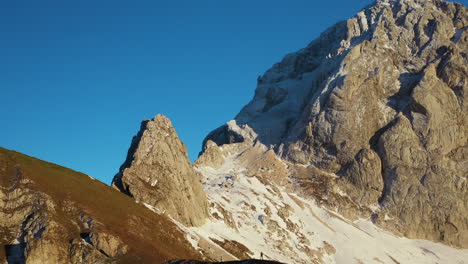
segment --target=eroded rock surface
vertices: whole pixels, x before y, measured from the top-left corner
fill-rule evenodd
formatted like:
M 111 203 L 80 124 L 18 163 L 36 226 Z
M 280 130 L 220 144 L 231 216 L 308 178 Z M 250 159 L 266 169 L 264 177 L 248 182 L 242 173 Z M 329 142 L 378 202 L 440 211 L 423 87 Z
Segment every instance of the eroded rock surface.
M 121 167 L 119 173 L 114 177 L 113 186 L 140 202 L 145 203 L 156 208 L 187 226 L 195 226 L 203 224 L 208 213 L 206 196 L 201 183 L 200 175 L 194 171 L 188 157 L 186 147 L 180 140 L 170 120 L 162 115 L 158 115 L 152 120 L 143 121 L 139 132 L 133 139 L 126 161 Z
M 0 148 L 0 263 L 16 264 L 55 263 L 73 264 L 92 263 L 161 263 L 177 258 L 204 259 L 190 244 L 185 235 L 167 216 L 152 212 L 142 204 L 136 204 L 134 200 L 110 187 L 88 176 L 57 165 L 46 162 L 12 151 Z
M 0 204 L 2 209 L 0 211 L 0 228 L 2 232 L 0 236 L 0 244 L 5 245 L 7 263 L 25 263 L 29 264 L 40 263 L 85 263 L 85 261 L 102 262 L 108 260 L 108 257 L 100 252 L 101 247 L 87 243 L 79 236 L 79 226 L 73 228 L 77 230 L 70 230 L 63 223 L 63 219 L 58 219 L 61 209 L 51 197 L 43 193 L 34 190 L 34 182 L 24 177 L 23 173 L 20 167 L 15 168 L 15 177 L 11 178 L 7 173 L 5 165 L 6 161 L 2 160 L 0 164 L 4 170 L 0 174 L 4 178 L 10 178 L 11 182 L 4 187 L 0 187 Z M 76 231 L 76 238 L 69 242 L 69 235 Z
M 337 23 L 302 50 L 288 55 L 259 78 L 254 98 L 232 121 L 209 134 L 205 142 L 214 142 L 221 148 L 250 142 L 264 145 L 290 164 L 289 178 L 311 183 L 302 185 L 304 193 L 319 196 L 320 200 L 350 216 L 372 216 L 375 222 L 388 229 L 411 238 L 425 238 L 464 248 L 468 247 L 468 164 L 468 110 L 466 102 L 468 70 L 468 12 L 466 7 L 456 2 L 407 0 L 380 0 L 369 6 L 347 21 Z M 214 147 L 207 146 L 208 154 Z

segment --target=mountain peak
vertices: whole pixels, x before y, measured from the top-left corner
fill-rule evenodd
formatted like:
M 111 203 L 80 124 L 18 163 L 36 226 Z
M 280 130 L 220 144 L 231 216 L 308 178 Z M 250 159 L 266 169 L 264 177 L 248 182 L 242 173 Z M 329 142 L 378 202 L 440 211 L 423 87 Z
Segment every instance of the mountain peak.
M 468 247 L 468 227 L 465 220 L 468 209 L 463 203 L 465 190 L 457 183 L 465 178 L 464 162 L 468 156 L 468 121 L 464 113 L 468 112 L 466 99 L 468 76 L 466 49 L 468 51 L 468 12 L 465 6 L 455 2 L 407 0 L 402 1 L 380 0 L 367 7 L 350 19 L 333 25 L 303 49 L 287 55 L 259 78 L 254 97 L 234 119 L 237 126 L 232 130 L 229 123 L 211 132 L 204 141 L 215 141 L 218 146 L 228 149 L 228 145 L 241 142 L 239 137 L 225 135 L 242 135 L 242 128 L 249 128 L 253 143 L 266 145 L 287 163 L 313 168 L 324 175 L 336 175 L 330 179 L 310 175 L 323 186 L 338 185 L 362 207 L 379 208 L 380 212 L 374 214 L 375 222 L 386 228 L 410 237 L 431 239 L 457 246 Z M 332 201 L 332 193 L 323 190 L 321 199 L 338 206 L 347 207 L 341 203 Z M 406 198 L 407 194 L 412 197 L 410 203 Z M 291 171 L 291 178 L 298 177 Z M 436 216 L 426 212 L 438 212 Z M 372 195 L 367 191 L 372 188 Z
M 151 119 L 143 121 L 140 130 L 133 139 L 126 159 L 119 171 L 115 176 L 112 185 L 121 191 L 141 202 L 158 209 L 184 224 L 189 226 L 202 224 L 207 214 L 206 196 L 203 191 L 199 174 L 194 171 L 188 157 L 186 147 L 180 140 L 169 118 L 160 114 Z M 179 190 L 184 190 L 184 195 L 179 194 Z
M 173 127 L 171 120 L 166 116 L 162 114 L 158 114 L 151 120 L 160 126 L 165 126 L 166 128 Z

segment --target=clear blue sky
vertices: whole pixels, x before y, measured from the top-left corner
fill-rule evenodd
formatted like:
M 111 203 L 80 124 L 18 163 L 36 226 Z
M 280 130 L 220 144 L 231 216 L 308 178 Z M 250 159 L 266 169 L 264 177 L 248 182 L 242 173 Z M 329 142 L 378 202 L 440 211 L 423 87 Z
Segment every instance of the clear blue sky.
M 179 135 L 187 146 L 192 160 L 196 158 L 203 139 L 210 131 L 234 117 L 253 96 L 257 77 L 286 54 L 305 46 L 325 29 L 340 20 L 346 19 L 371 2 L 370 0 L 286 1 L 259 0 L 215 1 L 135 1 L 101 0 L 59 1 L 16 0 L 0 2 L 0 128 L 0 146 L 15 150 L 80 171 L 109 183 L 125 158 L 132 136 L 139 130 L 140 121 L 162 113 L 171 118 Z

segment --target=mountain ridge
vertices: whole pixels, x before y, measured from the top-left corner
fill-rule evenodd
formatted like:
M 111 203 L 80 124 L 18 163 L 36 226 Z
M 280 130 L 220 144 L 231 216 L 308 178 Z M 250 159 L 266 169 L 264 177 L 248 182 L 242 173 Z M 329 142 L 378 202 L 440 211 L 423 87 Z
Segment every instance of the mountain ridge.
M 0 147 L 0 263 L 210 263 L 205 261 L 228 261 L 246 263 L 266 259 L 279 263 L 464 263 L 468 257 L 468 112 L 466 100 L 468 73 L 468 9 L 461 4 L 439 0 L 377 0 L 348 20 L 336 23 L 303 49 L 287 55 L 258 79 L 254 97 L 233 119 L 207 135 L 198 159 L 192 164 L 188 159 L 187 150 L 168 118 L 160 114 L 142 122 L 124 161 L 110 187 L 86 175 Z
M 468 16 L 466 7 L 456 2 L 407 0 L 409 1 L 377 1 L 365 8 L 350 20 L 340 22 L 329 28 L 305 48 L 287 55 L 259 78 L 254 97 L 233 120 L 213 131 L 205 138 L 202 149 L 207 149 L 210 141 L 222 147 L 232 144 L 262 144 L 271 149 L 282 159 L 296 165 L 307 166 L 321 174 L 334 174 L 338 180 L 319 179 L 328 189 L 315 194 L 330 200 L 330 205 L 350 217 L 373 215 L 375 222 L 396 233 L 415 238 L 425 238 L 466 248 L 468 235 L 466 193 L 466 161 L 468 157 L 467 135 L 468 127 L 466 99 L 467 75 L 467 34 Z M 351 198 L 347 205 L 333 200 L 333 191 L 337 186 Z M 354 213 L 348 206 L 358 200 Z M 304 175 L 294 176 L 294 172 L 288 176 L 303 179 Z M 386 221 L 384 216 L 395 217 L 393 221 Z M 379 208 L 376 213 L 370 208 Z

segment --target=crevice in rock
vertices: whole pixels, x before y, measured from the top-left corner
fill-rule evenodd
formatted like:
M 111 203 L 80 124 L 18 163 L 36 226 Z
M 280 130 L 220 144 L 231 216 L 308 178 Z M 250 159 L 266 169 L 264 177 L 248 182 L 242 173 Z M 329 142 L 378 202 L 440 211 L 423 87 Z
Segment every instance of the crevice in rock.
M 395 118 L 386 125 L 375 132 L 374 135 L 370 138 L 369 143 L 370 147 L 377 155 L 381 162 L 381 170 L 380 174 L 382 178 L 384 186 L 382 193 L 378 200 L 379 204 L 382 205 L 382 203 L 390 188 L 391 182 L 393 181 L 395 177 L 388 177 L 388 173 L 387 175 L 386 170 L 387 167 L 385 163 L 385 159 L 383 157 L 380 149 L 379 148 L 378 142 L 382 135 L 395 125 L 399 118 Z
M 411 13 L 411 10 L 406 9 L 404 12 L 404 14 L 400 14 L 401 10 L 402 12 L 403 5 L 398 1 L 396 1 L 394 6 L 392 10 L 393 12 L 393 17 L 395 21 L 395 25 L 400 27 L 404 25 L 406 21 L 407 16 Z
M 376 152 L 379 156 L 380 157 L 378 150 L 378 141 L 383 134 L 388 130 L 396 123 L 397 119 L 395 118 L 386 125 L 383 127 L 377 130 L 374 134 L 369 140 L 369 145 L 372 150 Z
M 331 142 L 324 143 L 321 147 L 325 152 L 326 153 L 331 156 L 336 156 L 338 152 L 338 150 L 335 144 Z
M 388 102 L 387 105 L 392 108 L 396 111 L 399 112 L 403 111 L 410 102 L 411 94 L 422 78 L 423 76 L 422 72 L 414 73 L 406 72 L 399 75 L 400 88 L 398 92 L 388 98 Z
M 26 227 L 31 220 L 34 216 L 34 212 L 30 214 L 26 217 L 26 218 L 22 223 L 21 227 L 21 231 L 20 235 L 17 239 L 18 243 L 14 244 L 9 244 L 5 246 L 5 249 L 7 261 L 8 264 L 22 264 L 26 263 L 25 252 L 25 251 L 27 244 L 25 241 L 25 238 L 28 232 L 27 233 Z
M 346 172 L 354 162 L 354 160 L 351 161 L 343 165 L 336 174 L 338 176 L 341 178 L 343 178 L 346 174 Z
M 22 243 L 5 245 L 6 258 L 7 264 L 22 264 L 26 263 L 26 261 L 24 253 L 26 247 L 26 243 Z
M 422 49 L 421 47 L 425 45 L 422 42 L 421 36 L 424 34 L 425 36 L 425 33 L 420 30 L 422 28 L 420 28 L 422 21 L 423 17 L 419 17 L 417 23 L 413 24 L 414 38 L 413 40 L 417 47 L 413 47 L 413 54 L 415 54 L 419 46 L 419 49 L 418 54 L 420 53 Z M 423 29 L 424 31 L 424 28 Z
M 417 102 L 413 99 L 411 98 L 409 104 L 403 112 L 402 112 L 411 122 L 413 125 L 413 115 L 410 113 L 417 113 L 426 116 L 428 115 L 428 112 L 426 108 L 422 105 Z
M 98 249 L 99 252 L 108 258 L 110 258 L 110 256 L 101 249 Z
M 46 229 L 45 225 L 44 227 L 42 227 L 32 236 L 35 238 L 41 238 L 43 233 Z
M 420 180 L 421 185 L 425 186 L 426 182 L 427 174 L 426 174 L 422 176 Z
M 80 232 L 80 237 L 86 242 L 91 245 L 93 245 L 92 240 L 91 242 L 90 232 L 82 232 L 81 234 Z
M 426 36 L 430 39 L 432 39 L 434 33 L 437 27 L 437 23 L 435 19 L 430 19 L 424 27 L 424 32 Z M 429 41 L 424 45 L 426 45 L 431 41 Z
M 398 15 L 402 9 L 402 4 L 399 2 L 395 2 L 394 6 L 392 8 L 393 17 L 397 25 L 400 24 L 402 23 L 397 21 L 398 17 Z
M 383 204 L 386 197 L 390 191 L 392 183 L 396 178 L 396 172 L 394 168 L 389 170 L 389 171 L 385 169 L 384 162 L 383 158 L 382 161 L 382 174 L 384 186 L 382 193 L 378 200 L 380 206 L 383 207 Z

